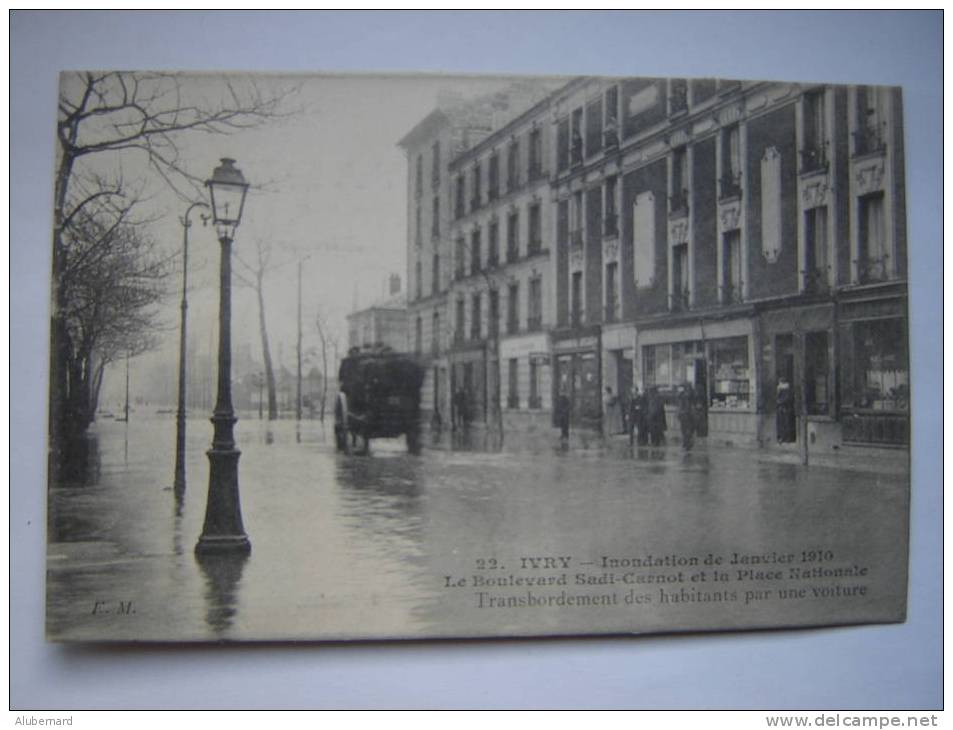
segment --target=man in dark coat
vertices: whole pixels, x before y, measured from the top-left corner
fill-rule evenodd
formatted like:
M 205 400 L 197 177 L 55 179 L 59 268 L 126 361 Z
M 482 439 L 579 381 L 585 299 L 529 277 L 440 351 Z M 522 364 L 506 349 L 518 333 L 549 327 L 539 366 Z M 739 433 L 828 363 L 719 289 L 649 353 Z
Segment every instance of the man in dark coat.
M 786 378 L 781 377 L 778 384 L 776 402 L 776 426 L 778 443 L 793 443 L 796 439 L 796 428 L 793 390 Z
M 628 424 L 631 446 L 637 440 L 638 446 L 643 446 L 647 444 L 648 436 L 646 425 L 645 410 L 645 396 L 638 391 L 638 388 L 633 388 L 629 404 L 629 420 Z
M 648 392 L 646 397 L 645 416 L 651 445 L 656 446 L 664 443 L 664 433 L 667 427 L 664 405 L 656 387 L 654 385 Z
M 571 412 L 571 406 L 568 394 L 564 391 L 560 391 L 556 403 L 556 422 L 561 432 L 561 440 L 564 444 L 568 442 Z
M 681 387 L 678 399 L 678 416 L 681 433 L 683 449 L 689 450 L 693 447 L 695 428 L 695 401 L 691 386 L 686 384 Z

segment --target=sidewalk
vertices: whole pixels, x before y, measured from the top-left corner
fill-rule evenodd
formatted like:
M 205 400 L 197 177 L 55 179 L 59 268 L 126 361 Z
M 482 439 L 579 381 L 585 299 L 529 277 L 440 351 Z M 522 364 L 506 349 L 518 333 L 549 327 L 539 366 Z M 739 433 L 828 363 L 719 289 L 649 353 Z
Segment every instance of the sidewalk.
M 525 432 L 505 431 L 501 449 L 497 435 L 482 424 L 473 424 L 465 431 L 452 432 L 445 428 L 438 437 L 428 432 L 424 439 L 425 448 L 439 450 L 484 451 L 500 451 L 508 453 L 551 453 L 555 451 L 566 451 L 581 455 L 619 459 L 629 459 L 634 456 L 663 459 L 676 458 L 685 452 L 677 431 L 669 433 L 666 443 L 660 446 L 631 446 L 627 435 L 616 435 L 606 439 L 594 430 L 578 429 L 571 431 L 568 444 L 561 444 L 558 428 Z M 883 473 L 902 476 L 910 474 L 910 457 L 908 449 L 898 449 L 846 445 L 830 450 L 808 449 L 807 465 L 860 472 Z M 710 443 L 708 439 L 697 437 L 690 453 L 706 455 L 713 458 L 737 456 L 757 462 L 803 465 L 803 454 L 797 444 L 771 444 L 763 446 L 741 443 L 730 445 Z

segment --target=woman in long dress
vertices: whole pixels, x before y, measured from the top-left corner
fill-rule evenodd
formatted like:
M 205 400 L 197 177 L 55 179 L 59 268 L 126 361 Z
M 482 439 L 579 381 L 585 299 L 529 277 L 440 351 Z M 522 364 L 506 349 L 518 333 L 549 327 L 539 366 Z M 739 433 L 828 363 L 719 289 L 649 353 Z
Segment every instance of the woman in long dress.
M 606 387 L 606 393 L 604 402 L 605 414 L 605 436 L 612 436 L 624 432 L 624 428 L 622 418 L 621 404 L 619 398 L 614 395 L 611 387 Z

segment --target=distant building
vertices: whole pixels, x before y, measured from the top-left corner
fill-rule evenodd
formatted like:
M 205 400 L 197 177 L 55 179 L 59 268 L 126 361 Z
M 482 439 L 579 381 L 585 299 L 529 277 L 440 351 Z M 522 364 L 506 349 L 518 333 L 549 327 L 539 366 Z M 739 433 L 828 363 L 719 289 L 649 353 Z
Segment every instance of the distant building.
M 401 278 L 395 274 L 390 276 L 388 294 L 368 307 L 351 313 L 347 315 L 348 329 L 348 348 L 364 348 L 374 346 L 386 346 L 401 352 L 408 351 L 408 319 L 405 294 L 401 290 Z

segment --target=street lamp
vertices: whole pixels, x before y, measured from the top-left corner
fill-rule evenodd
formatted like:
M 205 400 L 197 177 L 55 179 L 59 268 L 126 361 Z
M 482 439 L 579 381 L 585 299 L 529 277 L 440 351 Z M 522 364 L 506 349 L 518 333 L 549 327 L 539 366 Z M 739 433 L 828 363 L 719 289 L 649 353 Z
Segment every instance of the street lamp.
M 197 554 L 247 554 L 252 548 L 244 529 L 241 515 L 238 477 L 238 463 L 240 451 L 235 448 L 233 429 L 236 421 L 231 401 L 231 348 L 230 344 L 231 306 L 231 247 L 235 229 L 240 221 L 248 186 L 242 174 L 234 165 L 234 159 L 223 158 L 206 184 L 210 192 L 213 219 L 221 247 L 218 376 L 217 400 L 211 421 L 215 429 L 211 448 L 207 453 L 210 462 L 208 496 L 203 530 L 195 549 Z
M 185 457 L 186 407 L 186 343 L 187 305 L 187 278 L 189 231 L 191 225 L 189 217 L 194 208 L 200 207 L 209 208 L 205 202 L 195 202 L 190 205 L 181 221 L 183 226 L 183 246 L 181 314 L 179 353 L 178 398 L 176 420 L 176 447 L 174 481 L 173 488 L 176 496 L 181 497 L 184 493 L 186 486 Z

